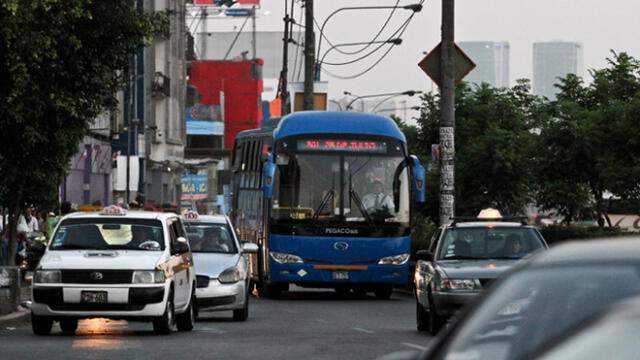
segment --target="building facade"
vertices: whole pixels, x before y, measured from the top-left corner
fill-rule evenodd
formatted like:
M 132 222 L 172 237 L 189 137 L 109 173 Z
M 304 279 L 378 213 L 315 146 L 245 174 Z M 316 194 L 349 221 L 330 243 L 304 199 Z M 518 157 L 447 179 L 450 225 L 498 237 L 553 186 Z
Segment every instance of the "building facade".
M 509 68 L 509 58 L 510 46 L 508 42 L 478 41 L 465 41 L 457 43 L 460 47 L 472 60 L 477 66 L 465 77 L 464 81 L 479 85 L 482 83 L 486 83 L 493 87 L 510 87 Z
M 553 42 L 538 42 L 533 44 L 533 92 L 537 95 L 546 97 L 552 100 L 556 98 L 556 94 L 559 90 L 554 86 L 559 82 L 559 78 L 562 78 L 571 73 L 579 76 L 583 76 L 583 49 L 582 44 L 575 42 L 563 42 L 555 41 Z

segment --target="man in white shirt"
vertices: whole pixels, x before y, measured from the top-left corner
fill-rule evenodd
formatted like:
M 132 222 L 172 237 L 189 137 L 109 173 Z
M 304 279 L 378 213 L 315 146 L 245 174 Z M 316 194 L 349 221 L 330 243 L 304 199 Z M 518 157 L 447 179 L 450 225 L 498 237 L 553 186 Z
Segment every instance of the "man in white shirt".
M 19 217 L 18 222 L 18 224 L 19 228 L 21 224 L 26 226 L 27 233 L 28 232 L 35 232 L 39 231 L 38 221 L 37 220 L 32 214 L 32 208 L 28 207 L 24 209 L 24 214 Z
M 364 196 L 363 201 L 363 205 L 367 212 L 371 214 L 376 213 L 385 213 L 390 215 L 395 211 L 395 207 L 392 196 L 388 195 L 383 192 L 383 183 L 380 181 L 374 181 L 372 184 L 372 192 Z

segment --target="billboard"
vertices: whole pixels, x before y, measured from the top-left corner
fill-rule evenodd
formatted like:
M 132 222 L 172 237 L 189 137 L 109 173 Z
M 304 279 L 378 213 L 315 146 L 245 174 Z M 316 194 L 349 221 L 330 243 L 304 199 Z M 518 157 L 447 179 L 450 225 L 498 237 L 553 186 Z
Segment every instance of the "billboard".
M 205 174 L 192 174 L 182 173 L 181 185 L 182 191 L 181 200 L 202 200 L 208 197 L 208 176 Z

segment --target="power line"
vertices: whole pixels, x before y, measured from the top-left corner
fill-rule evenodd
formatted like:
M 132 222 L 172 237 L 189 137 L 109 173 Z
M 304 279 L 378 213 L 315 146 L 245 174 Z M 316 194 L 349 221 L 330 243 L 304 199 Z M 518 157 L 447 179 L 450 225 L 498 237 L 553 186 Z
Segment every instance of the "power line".
M 243 29 L 247 22 L 249 18 L 249 16 L 247 16 L 241 26 L 232 42 L 223 59 L 224 60 L 226 60 L 228 56 L 236 42 Z
M 365 70 L 357 74 L 349 76 L 344 76 L 335 74 L 323 68 L 320 69 L 327 74 L 333 77 L 341 79 L 353 79 L 361 76 L 367 73 L 380 63 L 388 54 L 394 47 L 392 45 L 375 63 Z M 414 13 L 406 20 L 398 37 L 402 36 L 402 35 L 407 28 L 415 13 Z

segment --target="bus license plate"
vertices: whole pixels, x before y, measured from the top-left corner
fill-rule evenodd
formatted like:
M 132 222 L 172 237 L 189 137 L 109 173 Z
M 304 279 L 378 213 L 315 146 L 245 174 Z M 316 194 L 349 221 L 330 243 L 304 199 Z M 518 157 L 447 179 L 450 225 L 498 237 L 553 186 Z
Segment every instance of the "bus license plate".
M 332 274 L 332 279 L 335 280 L 348 280 L 349 278 L 349 272 L 347 271 L 333 271 Z
M 82 291 L 81 294 L 81 302 L 84 303 L 107 303 L 107 292 L 105 291 Z

